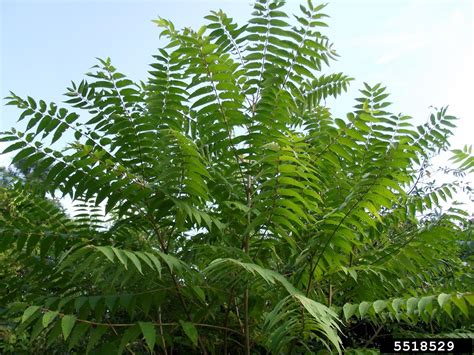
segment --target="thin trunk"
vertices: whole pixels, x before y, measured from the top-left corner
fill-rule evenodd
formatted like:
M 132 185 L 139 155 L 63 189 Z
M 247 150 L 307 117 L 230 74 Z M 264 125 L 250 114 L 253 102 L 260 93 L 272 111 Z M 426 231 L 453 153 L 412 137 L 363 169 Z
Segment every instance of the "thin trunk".
M 161 311 L 161 307 L 159 307 L 158 310 L 158 317 L 160 325 L 159 326 L 160 334 L 163 345 L 164 354 L 167 355 L 168 355 L 166 344 L 164 336 L 163 328 L 162 324 Z
M 244 318 L 245 338 L 245 354 L 250 355 L 250 343 L 249 322 L 248 302 L 249 292 L 248 285 L 247 284 L 244 294 Z
M 332 285 L 333 284 L 329 283 L 329 287 L 328 300 L 328 307 L 331 307 L 332 303 L 333 291 Z
M 227 303 L 227 308 L 225 314 L 224 323 L 224 327 L 227 328 L 228 327 L 228 323 L 229 315 L 232 305 L 232 301 L 234 296 L 233 289 L 232 289 L 230 293 L 229 299 Z M 226 329 L 224 332 L 224 355 L 227 355 L 228 341 L 228 332 Z
M 244 319 L 245 341 L 245 354 L 250 355 L 250 341 L 249 318 L 249 287 L 247 282 L 244 293 Z M 247 196 L 247 207 L 249 207 L 249 211 L 247 214 L 247 222 L 250 226 L 250 209 L 252 204 L 251 197 L 251 184 L 252 184 L 250 174 L 247 177 L 247 186 L 246 190 Z M 248 233 L 245 237 L 244 244 L 244 250 L 247 255 L 249 254 L 249 235 Z

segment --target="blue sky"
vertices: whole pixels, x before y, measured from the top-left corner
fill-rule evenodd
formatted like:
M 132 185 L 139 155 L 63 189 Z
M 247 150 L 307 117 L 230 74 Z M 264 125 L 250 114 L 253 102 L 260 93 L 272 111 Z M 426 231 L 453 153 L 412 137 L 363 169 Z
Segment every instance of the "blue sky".
M 438 107 L 450 104 L 450 113 L 461 117 L 456 136 L 452 141 L 453 147 L 471 144 L 474 130 L 474 111 L 472 107 L 474 22 L 473 7 L 474 1 L 468 0 L 330 0 L 325 11 L 331 16 L 328 22 L 330 26 L 326 32 L 333 41 L 341 57 L 330 69 L 334 72 L 341 71 L 357 79 L 343 98 L 330 103 L 336 115 L 342 116 L 351 109 L 363 81 L 373 84 L 382 82 L 392 94 L 393 111 L 412 115 L 420 124 L 428 117 L 430 105 Z M 172 20 L 180 28 L 184 26 L 198 27 L 205 22 L 202 18 L 211 10 L 222 9 L 240 22 L 244 22 L 251 13 L 251 1 L 223 0 L 194 1 L 128 0 L 1 0 L 1 59 L 0 88 L 2 97 L 7 96 L 10 89 L 21 96 L 29 95 L 35 98 L 58 102 L 64 99 L 62 95 L 72 79 L 78 82 L 95 62 L 95 57 L 110 57 L 117 68 L 136 80 L 145 80 L 151 56 L 163 42 L 158 39 L 158 30 L 151 21 L 159 16 Z M 10 107 L 2 107 L 0 113 L 0 131 L 17 125 L 18 111 Z M 289 14 L 298 12 L 299 0 L 289 0 L 286 8 Z M 8 164 L 8 156 L 0 156 L 0 165 Z

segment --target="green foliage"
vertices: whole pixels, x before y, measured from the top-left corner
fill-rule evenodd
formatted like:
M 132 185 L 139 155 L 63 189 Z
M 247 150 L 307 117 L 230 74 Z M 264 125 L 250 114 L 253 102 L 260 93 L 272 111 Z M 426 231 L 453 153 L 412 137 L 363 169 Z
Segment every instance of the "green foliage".
M 322 73 L 337 55 L 323 31 L 325 14 L 309 1 L 292 20 L 285 12 L 283 0 L 256 0 L 250 21 L 242 27 L 221 11 L 211 12 L 202 28 L 177 30 L 169 20 L 154 20 L 169 43 L 153 56 L 148 82 L 137 84 L 116 70 L 109 59 L 100 60 L 86 79 L 67 88 L 67 108 L 11 93 L 7 104 L 17 106 L 26 125 L 23 131 L 14 128 L 1 134 L 0 140 L 9 144 L 4 153 L 15 152 L 13 160 L 38 183 L 11 176 L 0 188 L 0 261 L 1 265 L 0 320 L 3 351 L 75 352 L 194 353 L 312 353 L 323 352 L 370 353 L 379 336 L 402 334 L 472 334 L 472 225 L 466 212 L 447 204 L 461 185 L 457 181 L 441 184 L 423 182 L 432 158 L 447 149 L 456 118 L 447 114 L 446 107 L 432 113 L 427 124 L 414 127 L 410 116 L 389 113 L 385 87 L 365 84 L 354 110 L 344 119 L 333 117 L 324 99 L 341 95 L 353 79 L 341 73 Z M 458 176 L 472 172 L 471 148 L 453 151 Z M 76 211 L 70 216 L 52 200 L 56 195 L 71 197 Z

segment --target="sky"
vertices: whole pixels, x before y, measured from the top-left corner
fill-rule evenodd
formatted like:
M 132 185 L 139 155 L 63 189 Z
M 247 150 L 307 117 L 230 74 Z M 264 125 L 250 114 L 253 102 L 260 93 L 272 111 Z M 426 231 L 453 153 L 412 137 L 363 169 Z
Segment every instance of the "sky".
M 430 112 L 430 106 L 441 107 L 448 105 L 450 114 L 460 117 L 455 135 L 451 142 L 454 149 L 473 143 L 474 125 L 473 86 L 474 80 L 474 0 L 329 0 L 325 11 L 329 16 L 327 34 L 341 57 L 331 65 L 329 72 L 343 72 L 355 78 L 348 93 L 338 100 L 328 102 L 334 114 L 343 118 L 351 109 L 363 83 L 375 84 L 381 82 L 390 94 L 391 112 L 407 114 L 414 117 L 417 123 L 426 122 Z M 150 20 L 162 17 L 173 21 L 178 29 L 187 26 L 198 28 L 207 22 L 202 18 L 212 10 L 222 9 L 241 24 L 250 17 L 251 0 L 173 0 L 0 0 L 0 89 L 2 97 L 8 96 L 10 90 L 23 97 L 27 95 L 47 101 L 61 102 L 71 80 L 78 82 L 95 62 L 96 57 L 110 57 L 114 66 L 134 80 L 146 80 L 151 57 L 164 42 L 159 39 L 159 30 Z M 0 132 L 17 126 L 18 111 L 9 106 L 0 105 Z M 286 6 L 287 14 L 299 13 L 300 0 L 288 0 Z M 0 154 L 0 165 L 8 165 L 11 156 Z

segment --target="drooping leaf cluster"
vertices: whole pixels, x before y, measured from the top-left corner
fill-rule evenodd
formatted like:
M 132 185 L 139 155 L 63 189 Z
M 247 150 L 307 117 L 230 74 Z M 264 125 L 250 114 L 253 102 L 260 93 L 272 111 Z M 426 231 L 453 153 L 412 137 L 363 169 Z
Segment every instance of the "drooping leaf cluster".
M 446 149 L 456 119 L 443 108 L 432 113 L 426 124 L 415 127 L 410 116 L 390 113 L 385 87 L 365 85 L 355 107 L 345 118 L 334 117 L 325 103 L 328 97 L 339 97 L 353 79 L 341 73 L 328 74 L 328 64 L 338 56 L 323 31 L 325 25 L 323 7 L 308 2 L 294 18 L 287 15 L 282 0 L 256 0 L 250 21 L 241 27 L 222 11 L 211 12 L 202 28 L 177 30 L 171 22 L 162 18 L 155 21 L 168 43 L 154 55 L 147 83 L 133 83 L 105 58 L 79 83 L 72 83 L 66 94 L 68 108 L 12 93 L 7 102 L 19 108 L 26 129 L 2 132 L 0 140 L 9 144 L 3 153 L 14 152 L 13 162 L 39 177 L 40 190 L 20 181 L 14 186 L 0 188 L 0 261 L 3 265 L 0 315 L 5 332 L 3 343 L 8 344 L 10 334 L 25 334 L 31 349 L 86 352 L 231 353 L 314 353 L 326 349 L 332 352 L 367 346 L 379 335 L 420 332 L 428 334 L 467 334 L 472 313 L 472 227 L 467 214 L 457 207 L 444 207 L 459 187 L 456 182 L 426 187 L 419 183 L 427 162 Z M 461 173 L 472 172 L 472 156 L 468 147 L 453 152 Z M 70 217 L 47 196 L 69 196 L 75 203 L 75 213 Z

